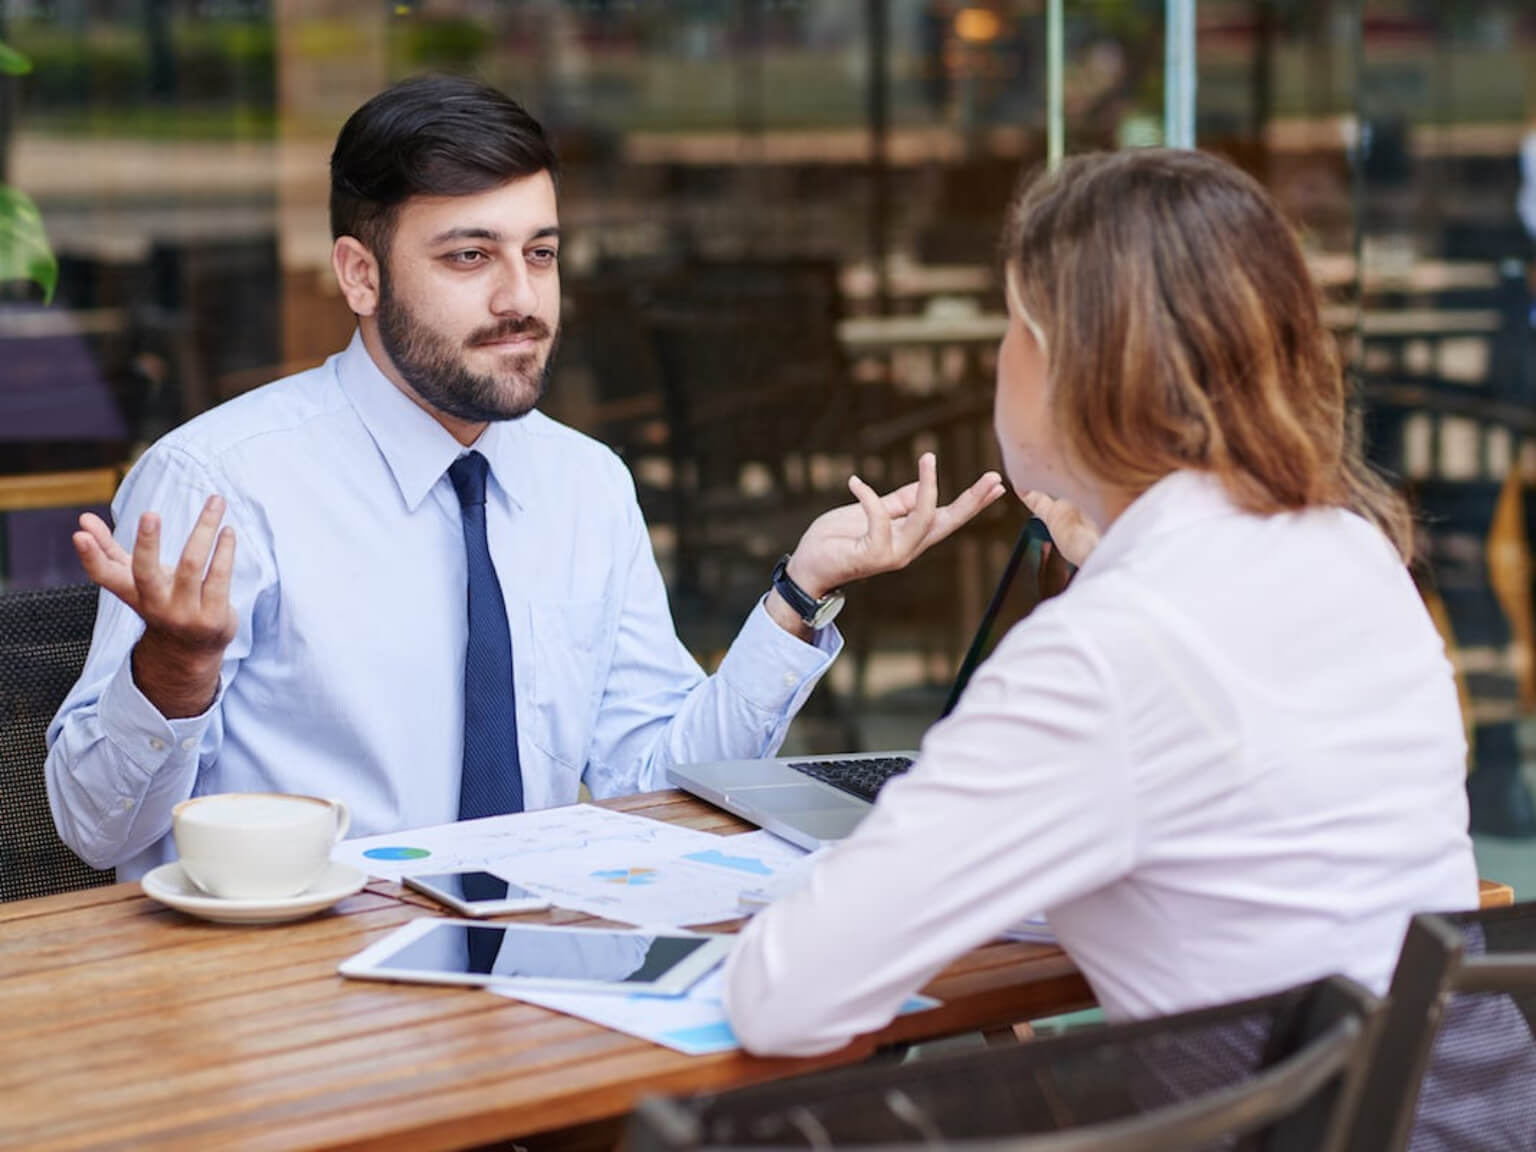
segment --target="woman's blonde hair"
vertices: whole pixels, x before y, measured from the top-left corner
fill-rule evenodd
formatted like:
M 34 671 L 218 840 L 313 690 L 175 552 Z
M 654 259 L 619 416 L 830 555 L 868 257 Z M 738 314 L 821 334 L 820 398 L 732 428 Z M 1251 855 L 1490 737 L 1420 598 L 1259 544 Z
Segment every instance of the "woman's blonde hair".
M 1407 561 L 1412 552 L 1412 523 L 1406 504 L 1364 461 L 1334 340 L 1321 322 L 1317 294 L 1292 231 L 1262 187 L 1230 164 L 1198 151 L 1135 150 L 1070 158 L 1057 171 L 1025 185 L 1015 200 L 1004 242 L 1009 289 L 1045 348 L 1052 389 L 1053 416 L 1070 458 L 1104 482 L 1138 494 L 1172 471 L 1196 468 L 1219 476 L 1238 505 L 1263 514 L 1320 506 L 1348 507 L 1379 527 Z

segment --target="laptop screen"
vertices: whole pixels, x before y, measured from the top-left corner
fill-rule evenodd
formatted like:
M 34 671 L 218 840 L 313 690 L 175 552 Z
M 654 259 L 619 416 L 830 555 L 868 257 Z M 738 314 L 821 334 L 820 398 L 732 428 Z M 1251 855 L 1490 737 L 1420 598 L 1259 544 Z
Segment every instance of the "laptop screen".
M 993 628 L 1020 566 L 1034 541 L 1049 542 L 1049 534 L 1043 522 L 1032 517 L 1024 524 L 971 643 L 960 665 L 950 692 L 939 718 L 943 719 L 953 711 L 976 668 L 986 656 Z

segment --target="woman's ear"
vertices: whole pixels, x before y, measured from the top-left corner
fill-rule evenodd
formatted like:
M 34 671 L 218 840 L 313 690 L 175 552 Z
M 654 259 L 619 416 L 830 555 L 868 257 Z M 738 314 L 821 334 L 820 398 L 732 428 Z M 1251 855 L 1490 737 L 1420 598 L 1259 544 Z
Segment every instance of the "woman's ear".
M 351 311 L 359 317 L 372 316 L 377 309 L 380 293 L 380 267 L 372 252 L 355 237 L 344 235 L 335 240 L 332 252 L 333 269 L 338 283 Z

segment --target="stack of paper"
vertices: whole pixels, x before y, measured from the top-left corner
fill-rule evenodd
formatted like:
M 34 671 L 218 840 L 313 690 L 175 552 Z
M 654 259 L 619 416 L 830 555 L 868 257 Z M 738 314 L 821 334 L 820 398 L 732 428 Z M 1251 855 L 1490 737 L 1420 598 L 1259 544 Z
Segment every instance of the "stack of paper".
M 684 846 L 682 851 L 671 845 L 650 846 L 616 843 L 563 853 L 549 853 L 502 862 L 497 873 L 563 907 L 610 919 L 648 927 L 680 927 L 716 923 L 741 917 L 741 891 L 772 881 L 782 871 L 796 865 L 804 851 L 763 831 L 731 837 L 710 837 L 707 844 Z
M 695 985 L 685 996 L 673 998 L 517 991 L 494 985 L 488 991 L 587 1020 L 690 1055 L 727 1051 L 740 1047 L 726 1017 L 722 1001 L 722 971 L 718 969 Z M 928 996 L 912 996 L 903 1006 L 902 1015 L 937 1007 L 940 1002 Z
M 753 913 L 803 888 L 809 881 L 810 873 L 821 853 L 818 851 L 782 867 L 773 876 L 758 886 L 744 890 L 740 896 L 742 910 L 747 913 Z M 1044 914 L 1037 914 L 1026 918 L 1002 934 L 1003 939 L 1033 942 L 1054 943 L 1055 937 Z
M 666 855 L 706 849 L 723 841 L 716 835 L 586 804 L 567 806 L 436 826 L 343 841 L 333 850 L 332 858 L 384 879 L 398 880 L 405 876 L 480 869 L 500 874 L 509 862 L 531 860 L 550 853 L 580 853 L 615 850 Z
M 1003 933 L 1003 939 L 1032 942 L 1055 943 L 1055 936 L 1044 914 L 1038 914 L 1027 918 Z
M 763 885 L 803 857 L 804 851 L 763 831 L 725 837 L 588 805 L 581 804 L 344 841 L 333 850 L 333 858 L 384 879 L 466 870 L 485 870 L 530 890 L 556 906 L 638 926 L 671 928 L 716 923 L 741 917 L 741 891 Z

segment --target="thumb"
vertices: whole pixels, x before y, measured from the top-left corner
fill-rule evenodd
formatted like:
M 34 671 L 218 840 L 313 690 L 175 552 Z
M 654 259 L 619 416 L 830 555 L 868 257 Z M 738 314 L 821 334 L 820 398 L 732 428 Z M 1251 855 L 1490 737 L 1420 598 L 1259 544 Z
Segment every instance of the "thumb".
M 1021 498 L 1027 507 L 1044 522 L 1062 558 L 1074 565 L 1081 565 L 1099 541 L 1099 529 L 1077 506 L 1066 500 L 1054 498 L 1037 491 L 1030 491 Z

